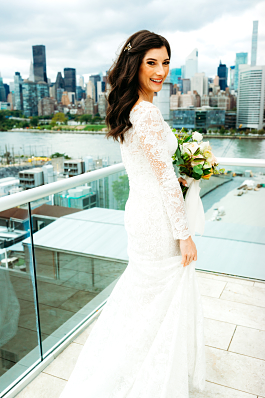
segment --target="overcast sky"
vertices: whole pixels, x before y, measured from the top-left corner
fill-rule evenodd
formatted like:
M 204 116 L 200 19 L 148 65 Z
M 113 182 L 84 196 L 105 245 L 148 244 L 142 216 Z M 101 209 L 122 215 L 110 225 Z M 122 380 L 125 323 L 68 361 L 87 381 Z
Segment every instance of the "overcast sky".
M 251 41 L 253 20 L 259 20 L 257 65 L 265 65 L 265 1 L 255 0 L 145 0 L 12 0 L 7 0 L 1 3 L 0 18 L 0 72 L 6 83 L 12 80 L 15 72 L 19 71 L 24 79 L 29 76 L 29 66 L 32 59 L 32 45 L 42 44 L 46 46 L 47 75 L 54 82 L 58 71 L 63 72 L 64 67 L 76 68 L 77 75 L 84 74 L 86 82 L 90 73 L 105 72 L 111 65 L 119 48 L 131 34 L 141 29 L 147 29 L 163 35 L 169 40 L 172 50 L 171 68 L 179 67 L 185 63 L 185 58 L 197 46 L 199 57 L 199 72 L 205 72 L 207 77 L 215 77 L 220 60 L 228 66 L 234 65 L 236 52 L 248 52 L 250 64 L 251 52 Z

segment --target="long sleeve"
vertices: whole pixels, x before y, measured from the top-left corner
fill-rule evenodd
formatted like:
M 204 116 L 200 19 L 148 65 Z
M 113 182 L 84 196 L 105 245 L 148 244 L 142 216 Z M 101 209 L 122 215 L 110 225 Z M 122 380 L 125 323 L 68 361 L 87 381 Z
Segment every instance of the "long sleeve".
M 146 109 L 141 116 L 136 126 L 136 133 L 139 139 L 139 144 L 155 175 L 158 181 L 163 201 L 172 226 L 173 234 L 174 239 L 187 239 L 190 235 L 183 196 L 178 180 L 175 173 L 171 158 L 168 151 L 168 147 L 162 114 L 157 107 L 151 106 Z

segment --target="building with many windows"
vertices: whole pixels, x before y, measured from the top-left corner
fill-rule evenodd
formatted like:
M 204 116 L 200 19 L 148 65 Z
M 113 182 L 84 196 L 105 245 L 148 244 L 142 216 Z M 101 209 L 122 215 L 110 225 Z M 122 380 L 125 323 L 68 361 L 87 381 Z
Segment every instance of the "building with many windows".
M 23 80 L 21 77 L 20 72 L 15 72 L 14 81 L 14 86 L 15 104 L 15 109 L 18 110 L 23 110 L 23 106 L 22 91 L 22 86 Z
M 207 129 L 210 128 L 219 128 L 225 125 L 225 110 L 219 109 L 204 108 L 198 107 L 200 108 L 185 108 L 171 111 L 171 117 L 172 127 L 177 129 L 181 129 L 183 127 L 190 129 L 199 128 Z
M 219 85 L 221 90 L 225 91 L 225 90 L 227 86 L 228 73 L 228 69 L 225 64 L 221 64 L 221 60 L 220 63 L 217 69 L 217 74 L 219 78 Z
M 183 94 L 187 94 L 190 90 L 191 92 L 191 81 L 192 80 L 188 79 L 184 78 L 186 79 L 182 79 L 182 90 Z
M 64 87 L 65 91 L 73 93 L 76 93 L 76 69 L 72 68 L 64 68 Z
M 3 78 L 1 77 L 1 73 L 0 76 L 0 101 L 5 102 L 7 97 L 5 88 L 3 82 Z
M 248 62 L 248 53 L 244 53 L 242 52 L 240 53 L 236 53 L 235 69 L 234 76 L 234 89 L 237 90 L 238 90 L 238 85 L 239 69 L 239 65 L 243 64 L 247 64 Z
M 204 72 L 202 73 L 195 73 L 195 74 L 191 79 L 191 90 L 192 92 L 197 91 L 197 93 L 201 96 L 205 94 L 207 95 L 208 93 L 208 78 L 206 77 Z
M 257 50 L 258 32 L 258 21 L 253 21 L 253 26 L 252 41 L 251 58 L 251 66 L 256 66 L 257 54 Z
M 54 114 L 55 106 L 55 99 L 53 98 L 42 98 L 38 103 L 38 115 L 41 116 L 48 116 Z
M 237 128 L 245 128 L 262 129 L 265 125 L 265 98 L 264 100 L 265 92 L 265 66 L 258 66 L 240 65 L 239 70 L 239 83 L 238 87 L 237 110 Z
M 94 101 L 97 102 L 98 98 L 97 89 L 97 82 L 100 82 L 101 80 L 101 76 L 99 75 L 92 75 L 89 77 L 89 81 L 93 83 L 94 87 L 95 93 Z
M 36 46 L 32 46 L 33 56 L 33 60 L 34 80 L 36 82 L 43 81 L 47 83 L 46 61 L 45 46 L 43 45 L 34 45 Z
M 24 80 L 22 84 L 22 88 L 23 108 L 24 114 L 26 117 L 33 116 L 37 116 L 38 114 L 38 101 L 37 88 L 37 84 L 28 80 Z

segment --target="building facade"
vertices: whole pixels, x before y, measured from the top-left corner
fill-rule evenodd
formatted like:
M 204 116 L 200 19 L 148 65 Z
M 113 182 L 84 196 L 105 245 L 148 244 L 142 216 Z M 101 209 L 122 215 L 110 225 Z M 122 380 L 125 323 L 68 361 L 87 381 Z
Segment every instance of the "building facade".
M 257 51 L 258 33 L 258 21 L 253 21 L 253 27 L 252 40 L 251 57 L 251 66 L 256 66 L 257 56 Z
M 238 90 L 238 85 L 239 69 L 239 65 L 243 64 L 247 64 L 248 62 L 248 53 L 244 53 L 242 52 L 240 53 L 236 53 L 235 71 L 234 74 L 234 89 L 237 90 Z
M 73 93 L 76 93 L 76 69 L 72 68 L 64 68 L 64 87 L 65 91 Z
M 205 75 L 205 73 L 196 73 L 191 79 L 191 91 L 197 91 L 197 93 L 201 96 L 205 94 L 207 95 L 208 93 L 208 79 Z
M 185 66 L 185 79 L 191 79 L 197 72 L 198 74 L 198 50 L 196 47 L 189 55 L 186 59 Z
M 47 83 L 46 61 L 45 45 L 34 45 L 36 46 L 32 46 L 33 56 L 33 60 L 34 80 L 36 82 L 43 81 Z
M 107 109 L 108 103 L 106 97 L 106 95 L 105 94 L 101 94 L 98 101 L 98 112 L 100 116 L 100 117 L 105 118 L 106 116 Z
M 54 114 L 55 106 L 55 99 L 53 98 L 42 98 L 38 103 L 38 115 L 41 116 L 48 116 Z
M 22 86 L 23 80 L 19 72 L 15 72 L 14 81 L 14 86 L 15 104 L 15 109 L 18 110 L 23 110 L 23 106 L 22 91 Z
M 94 87 L 95 93 L 94 101 L 97 102 L 98 97 L 97 90 L 97 82 L 100 82 L 101 80 L 101 76 L 99 75 L 92 75 L 89 77 L 89 81 L 93 83 Z
M 23 107 L 23 111 L 25 116 L 28 117 L 33 116 L 37 116 L 38 114 L 38 99 L 37 88 L 37 84 L 28 80 L 24 80 L 22 84 L 22 89 Z
M 217 74 L 219 78 L 219 85 L 221 90 L 225 91 L 225 90 L 227 86 L 228 73 L 228 69 L 225 64 L 222 64 L 220 60 L 220 63 L 217 69 Z
M 262 129 L 265 125 L 265 102 L 264 98 L 265 94 L 265 66 L 257 66 L 241 65 L 239 68 L 239 80 L 237 104 L 237 128 L 245 128 Z
M 91 115 L 94 116 L 94 102 L 93 97 L 92 99 L 89 95 L 85 100 L 84 102 L 85 106 L 85 111 L 84 109 L 85 114 Z
M 183 94 L 187 94 L 190 90 L 191 92 L 191 81 L 192 80 L 188 79 L 184 78 L 186 79 L 182 79 L 182 92 Z

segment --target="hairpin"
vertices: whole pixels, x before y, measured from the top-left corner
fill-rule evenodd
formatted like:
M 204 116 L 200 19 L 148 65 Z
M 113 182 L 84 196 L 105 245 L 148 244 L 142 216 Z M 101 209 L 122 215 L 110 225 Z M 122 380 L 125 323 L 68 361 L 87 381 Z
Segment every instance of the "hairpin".
M 128 50 L 129 51 L 132 47 L 130 43 L 127 43 L 129 44 L 125 47 L 124 51 Z

